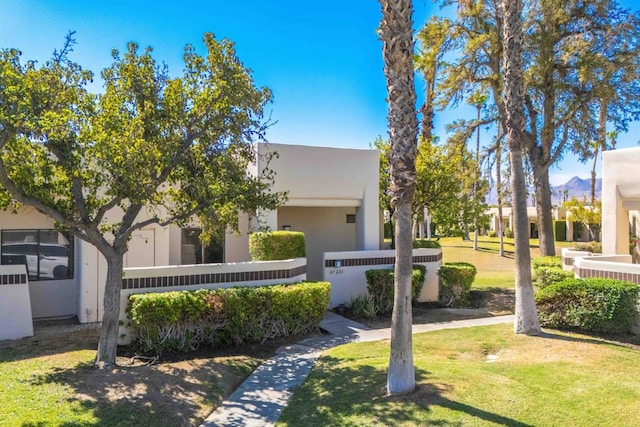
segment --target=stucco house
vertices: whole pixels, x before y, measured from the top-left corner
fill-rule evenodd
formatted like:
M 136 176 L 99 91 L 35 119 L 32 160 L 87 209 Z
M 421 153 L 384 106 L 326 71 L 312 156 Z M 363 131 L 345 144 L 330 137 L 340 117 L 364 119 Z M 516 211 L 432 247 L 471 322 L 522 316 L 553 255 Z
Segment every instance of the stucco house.
M 629 251 L 630 237 L 637 239 L 640 234 L 640 180 L 635 173 L 636 168 L 640 165 L 640 148 L 629 148 L 603 152 L 602 181 L 602 246 L 603 254 L 627 254 Z M 635 252 L 637 256 L 638 245 L 636 244 Z
M 324 252 L 335 251 L 376 250 L 380 243 L 380 214 L 378 204 L 378 151 L 274 144 L 258 144 L 258 159 L 254 167 L 264 168 L 264 153 L 275 151 L 280 156 L 268 166 L 276 172 L 274 191 L 288 191 L 288 200 L 285 205 L 274 211 L 258 213 L 264 224 L 273 229 L 288 229 L 305 232 L 307 242 L 307 279 L 322 280 L 322 257 Z M 31 207 L 23 207 L 18 213 L 0 211 L 0 264 L 26 265 L 32 318 L 48 318 L 77 317 L 81 323 L 101 321 L 106 270 L 106 263 L 95 247 L 56 229 L 52 220 Z M 241 223 L 242 235 L 228 233 L 222 242 L 214 242 L 204 249 L 198 238 L 198 227 L 183 228 L 173 225 L 164 227 L 153 225 L 138 231 L 132 236 L 124 262 L 125 268 L 171 266 L 221 262 L 234 263 L 249 260 L 247 233 L 257 224 L 250 224 L 246 215 Z

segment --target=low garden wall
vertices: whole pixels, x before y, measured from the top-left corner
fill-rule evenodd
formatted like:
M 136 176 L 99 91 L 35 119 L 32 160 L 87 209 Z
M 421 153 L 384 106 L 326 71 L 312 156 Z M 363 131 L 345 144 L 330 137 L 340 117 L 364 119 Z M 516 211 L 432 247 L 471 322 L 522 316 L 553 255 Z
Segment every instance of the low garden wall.
M 572 248 L 563 248 L 561 252 L 562 264 L 563 269 L 567 271 L 573 271 L 574 260 L 579 257 L 592 256 L 593 254 L 587 251 L 579 251 Z
M 631 255 L 604 255 L 600 256 L 591 256 L 579 257 L 574 260 L 574 272 L 577 278 L 588 278 L 592 277 L 613 279 L 640 283 L 640 265 L 631 263 L 632 259 Z
M 31 336 L 33 336 L 33 326 L 31 306 L 29 291 L 28 277 L 25 265 L 0 265 L 0 340 L 15 339 Z
M 289 260 L 248 262 L 238 263 L 170 266 L 124 269 L 120 302 L 120 317 L 119 344 L 128 344 L 130 340 L 127 325 L 126 309 L 130 295 L 138 293 L 163 292 L 204 289 L 227 288 L 237 286 L 258 286 L 293 283 L 306 280 L 306 258 L 297 258 Z
M 393 268 L 395 261 L 395 250 L 376 250 L 370 251 L 327 252 L 323 253 L 323 280 L 331 283 L 331 290 L 330 309 L 343 304 L 349 305 L 352 299 L 367 293 L 367 286 L 365 274 L 366 270 L 376 269 Z M 434 249 L 430 248 L 413 249 L 413 264 L 425 265 L 427 271 L 423 287 L 418 297 L 418 302 L 438 301 L 438 279 L 437 272 L 442 263 L 442 252 L 441 248 Z

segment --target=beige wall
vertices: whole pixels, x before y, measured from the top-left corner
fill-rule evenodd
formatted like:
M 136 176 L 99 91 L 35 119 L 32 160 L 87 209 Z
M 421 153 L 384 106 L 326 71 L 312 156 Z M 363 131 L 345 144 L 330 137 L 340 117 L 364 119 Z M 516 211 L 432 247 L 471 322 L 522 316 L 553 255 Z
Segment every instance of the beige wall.
M 309 280 L 316 281 L 322 280 L 323 272 L 322 260 L 323 252 L 344 251 L 353 251 L 357 249 L 356 236 L 356 223 L 346 223 L 346 215 L 356 213 L 354 208 L 283 207 L 278 210 L 278 229 L 282 229 L 284 225 L 289 225 L 292 231 L 300 231 L 305 234 L 307 263 L 307 276 Z
M 285 206 L 306 207 L 328 207 L 357 208 L 356 233 L 357 249 L 375 250 L 379 248 L 380 240 L 379 220 L 380 212 L 378 202 L 379 180 L 379 150 L 362 150 L 278 144 L 259 144 L 259 152 L 263 155 L 269 152 L 277 152 L 280 157 L 273 159 L 270 166 L 276 173 L 276 181 L 273 187 L 273 191 L 288 191 L 288 200 Z
M 603 254 L 627 254 L 629 249 L 629 221 L 633 219 L 635 215 L 634 211 L 640 210 L 640 179 L 635 172 L 640 164 L 640 148 L 630 148 L 602 152 L 603 158 L 602 174 L 603 178 L 602 187 L 602 238 Z

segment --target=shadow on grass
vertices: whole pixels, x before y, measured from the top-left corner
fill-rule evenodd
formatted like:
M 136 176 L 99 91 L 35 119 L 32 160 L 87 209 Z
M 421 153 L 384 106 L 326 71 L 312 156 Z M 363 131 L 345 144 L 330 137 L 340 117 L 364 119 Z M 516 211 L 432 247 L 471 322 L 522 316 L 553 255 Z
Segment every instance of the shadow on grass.
M 330 357 L 323 357 L 320 363 L 301 387 L 297 389 L 279 421 L 288 426 L 329 425 L 351 426 L 362 425 L 396 425 L 404 423 L 434 426 L 462 426 L 472 421 L 484 421 L 504 426 L 523 427 L 531 425 L 511 418 L 447 398 L 446 394 L 454 389 L 452 385 L 429 383 L 429 372 L 422 370 L 416 370 L 416 390 L 408 394 L 397 396 L 389 396 L 386 391 L 386 369 L 379 369 L 369 365 L 362 365 L 355 367 L 344 367 L 344 360 Z M 433 413 L 434 407 L 442 407 L 454 412 L 450 417 L 439 419 Z
M 208 411 L 242 381 L 250 371 L 245 362 L 231 358 L 222 363 L 217 363 L 211 360 L 203 360 L 199 363 L 186 361 L 179 365 L 159 365 L 128 367 L 119 367 L 101 370 L 93 367 L 92 363 L 83 363 L 71 368 L 58 368 L 51 372 L 33 378 L 31 383 L 34 387 L 53 383 L 72 388 L 73 396 L 68 401 L 79 401 L 78 415 L 89 413 L 98 421 L 90 422 L 69 421 L 56 424 L 61 426 L 106 425 L 127 425 L 180 426 L 198 423 L 208 416 Z M 210 403 L 203 413 L 203 405 L 205 401 Z
M 591 337 L 580 337 L 564 335 L 549 329 L 547 329 L 538 336 L 542 338 L 570 342 L 575 342 L 618 347 L 623 348 L 629 348 L 629 344 L 636 346 L 640 345 L 640 337 L 636 335 L 618 335 L 610 336 L 600 335 L 579 330 L 566 330 L 565 332 L 589 336 Z

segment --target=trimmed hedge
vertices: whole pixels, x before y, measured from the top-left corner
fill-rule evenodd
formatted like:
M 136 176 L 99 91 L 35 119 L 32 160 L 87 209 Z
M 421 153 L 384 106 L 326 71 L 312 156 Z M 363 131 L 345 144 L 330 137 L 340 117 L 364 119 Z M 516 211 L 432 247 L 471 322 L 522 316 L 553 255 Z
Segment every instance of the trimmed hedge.
M 567 279 L 575 277 L 573 271 L 565 271 L 562 267 L 562 260 L 560 256 L 546 256 L 532 259 L 533 274 L 536 286 L 539 288 L 544 288 Z
M 532 266 L 534 271 L 537 271 L 538 269 L 543 267 L 562 268 L 562 258 L 559 256 L 546 256 L 532 259 Z
M 585 251 L 593 253 L 602 253 L 602 246 L 601 242 L 597 242 L 593 241 L 591 242 L 576 242 L 574 245 L 574 249 L 578 251 Z
M 160 354 L 167 351 L 185 352 L 196 349 L 200 346 L 222 347 L 249 342 L 263 342 L 269 339 L 300 335 L 316 329 L 324 317 L 329 301 L 330 284 L 325 282 L 253 287 L 243 287 L 223 289 L 136 294 L 130 296 L 127 309 L 133 341 L 142 351 Z
M 260 261 L 283 260 L 295 258 L 305 257 L 305 242 L 304 233 L 300 232 L 286 231 L 275 231 L 271 232 L 256 232 L 249 235 L 249 250 L 252 261 Z
M 413 248 L 432 248 L 434 249 L 441 248 L 441 246 L 439 242 L 435 240 L 414 240 L 413 243 Z
M 514 231 L 510 228 L 508 227 L 504 229 L 504 237 L 510 238 L 514 238 Z
M 567 228 L 566 221 L 562 220 L 553 220 L 555 236 L 555 241 L 566 241 L 567 239 Z
M 365 271 L 368 294 L 373 300 L 373 304 L 377 314 L 387 314 L 391 313 L 393 309 L 394 289 L 394 273 L 393 269 L 373 269 Z M 413 265 L 412 276 L 412 300 L 417 298 L 423 285 L 426 274 L 426 267 L 421 265 Z
M 573 271 L 568 271 L 561 268 L 555 267 L 539 267 L 535 272 L 536 281 L 536 285 L 541 289 L 563 281 L 567 279 L 574 278 L 575 275 Z
M 476 275 L 477 271 L 474 265 L 464 262 L 445 263 L 439 268 L 438 273 L 440 287 L 439 288 L 439 303 L 444 306 L 448 307 L 453 306 L 459 306 L 467 304 L 467 300 L 471 287 Z
M 639 286 L 633 283 L 609 279 L 590 278 L 586 279 L 569 279 L 540 290 L 536 294 L 536 303 L 541 323 L 545 327 L 564 329 L 576 329 L 599 333 L 626 333 L 630 331 L 637 313 Z

